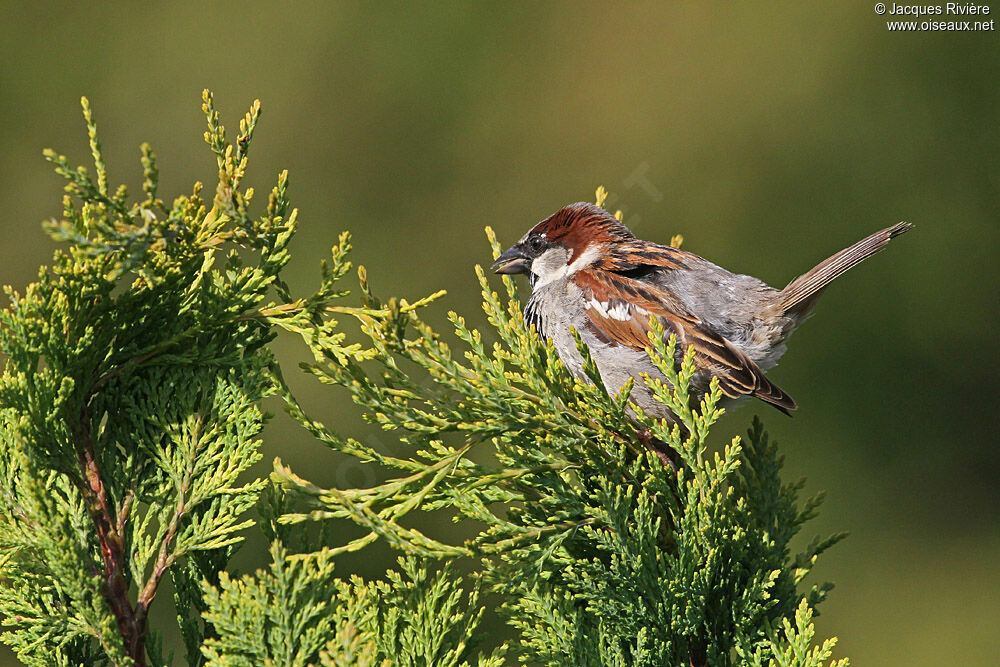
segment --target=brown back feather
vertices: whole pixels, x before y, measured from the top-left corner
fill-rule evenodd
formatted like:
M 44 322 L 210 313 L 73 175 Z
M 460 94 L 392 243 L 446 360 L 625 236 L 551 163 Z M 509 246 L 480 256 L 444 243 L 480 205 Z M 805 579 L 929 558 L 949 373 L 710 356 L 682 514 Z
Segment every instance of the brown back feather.
M 680 354 L 690 346 L 695 348 L 695 362 L 699 369 L 719 378 L 720 388 L 727 397 L 734 398 L 744 395 L 752 395 L 786 412 L 797 407 L 793 399 L 768 379 L 760 368 L 733 344 L 701 323 L 700 319 L 691 313 L 667 290 L 619 274 L 590 270 L 581 270 L 574 275 L 573 280 L 583 291 L 585 299 L 603 304 L 604 313 L 594 307 L 587 307 L 592 331 L 605 342 L 622 345 L 637 350 L 644 350 L 649 347 L 650 315 L 656 316 L 664 327 L 666 335 L 676 334 Z M 612 317 L 605 314 L 611 309 L 623 314 L 627 310 L 628 317 Z M 614 294 L 628 294 L 629 301 L 615 299 Z M 645 313 L 636 310 L 640 307 Z

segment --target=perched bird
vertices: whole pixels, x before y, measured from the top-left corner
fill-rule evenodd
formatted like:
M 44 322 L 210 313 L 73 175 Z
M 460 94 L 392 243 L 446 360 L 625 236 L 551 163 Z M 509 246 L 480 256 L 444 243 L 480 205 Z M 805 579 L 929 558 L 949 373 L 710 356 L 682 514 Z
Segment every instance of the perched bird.
M 774 289 L 755 277 L 734 274 L 690 252 L 638 239 L 607 211 L 585 202 L 566 206 L 539 223 L 497 259 L 492 269 L 498 274 L 527 274 L 533 289 L 524 311 L 525 321 L 553 343 L 557 353 L 574 375 L 584 380 L 581 357 L 570 330 L 575 329 L 587 345 L 608 391 L 617 393 L 630 378 L 636 378 L 630 399 L 648 414 L 675 422 L 675 416 L 655 398 L 642 379 L 643 374 L 665 380 L 646 355 L 651 315 L 661 323 L 667 336 L 677 336 L 677 365 L 690 345 L 695 349 L 696 372 L 690 386 L 692 401 L 701 401 L 713 376 L 718 377 L 722 393 L 731 400 L 751 395 L 787 413 L 797 407 L 793 399 L 764 375 L 786 351 L 785 341 L 804 320 L 829 282 L 882 249 L 890 240 L 912 228 L 905 221 L 878 232 L 829 257 L 782 289 Z

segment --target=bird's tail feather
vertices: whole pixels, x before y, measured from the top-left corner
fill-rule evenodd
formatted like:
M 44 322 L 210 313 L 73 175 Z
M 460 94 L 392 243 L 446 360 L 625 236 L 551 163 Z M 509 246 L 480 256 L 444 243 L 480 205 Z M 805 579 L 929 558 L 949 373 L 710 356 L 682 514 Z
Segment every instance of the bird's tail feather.
M 799 314 L 808 311 L 823 289 L 832 281 L 861 262 L 883 249 L 891 239 L 911 229 L 912 225 L 907 222 L 902 222 L 873 234 L 821 262 L 809 271 L 790 282 L 779 294 L 778 305 L 780 312 L 788 314 Z

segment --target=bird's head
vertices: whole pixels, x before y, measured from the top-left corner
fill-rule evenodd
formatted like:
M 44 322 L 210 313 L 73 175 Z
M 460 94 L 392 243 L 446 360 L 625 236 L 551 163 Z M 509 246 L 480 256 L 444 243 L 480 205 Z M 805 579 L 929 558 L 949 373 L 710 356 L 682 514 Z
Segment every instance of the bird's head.
M 492 268 L 497 274 L 528 274 L 533 286 L 538 287 L 558 278 L 571 275 L 580 270 L 600 263 L 616 245 L 635 238 L 624 225 L 603 209 L 589 203 L 576 203 L 564 207 L 536 225 L 514 245 L 498 257 Z

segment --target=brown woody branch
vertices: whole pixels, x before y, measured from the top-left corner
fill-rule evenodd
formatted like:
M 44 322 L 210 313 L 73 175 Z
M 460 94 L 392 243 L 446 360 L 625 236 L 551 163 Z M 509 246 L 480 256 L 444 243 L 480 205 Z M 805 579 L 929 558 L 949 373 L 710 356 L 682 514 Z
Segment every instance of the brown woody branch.
M 170 553 L 170 547 L 174 542 L 181 523 L 190 508 L 187 503 L 187 498 L 191 483 L 191 477 L 197 455 L 197 447 L 193 446 L 190 455 L 187 468 L 178 490 L 178 496 L 175 509 L 162 538 L 153 570 L 139 594 L 135 611 L 137 617 L 144 625 L 149 607 L 154 599 L 160 584 L 167 570 L 173 565 L 177 558 L 177 553 Z M 200 414 L 192 435 L 193 439 L 197 442 L 200 436 L 202 422 Z
M 127 654 L 134 662 L 135 667 L 146 667 L 145 644 L 148 625 L 148 611 L 164 575 L 176 559 L 176 555 L 167 553 L 187 510 L 184 502 L 191 479 L 186 477 L 178 499 L 176 510 L 164 535 L 152 573 L 141 590 L 135 608 L 131 605 L 128 595 L 129 586 L 125 577 L 124 530 L 135 501 L 135 490 L 131 488 L 122 500 L 117 513 L 112 512 L 108 502 L 106 487 L 97 461 L 88 408 L 85 401 L 74 429 L 74 436 L 81 475 L 80 486 L 100 544 L 103 568 L 100 574 L 103 581 L 102 592 L 113 614 Z M 89 392 L 91 396 L 116 376 L 133 369 L 173 345 L 175 341 L 167 342 L 136 356 L 96 378 Z
M 87 508 L 95 528 L 102 556 L 102 593 L 114 616 L 125 647 L 126 654 L 133 660 L 136 667 L 145 667 L 145 643 L 146 629 L 145 618 L 138 619 L 128 599 L 128 584 L 125 577 L 125 562 L 122 532 L 125 516 L 113 514 L 109 506 L 105 484 L 97 460 L 89 416 L 86 405 L 82 408 L 74 433 L 78 460 L 81 474 L 80 487 L 86 501 Z M 121 509 L 127 513 L 127 506 L 131 503 L 126 502 Z

